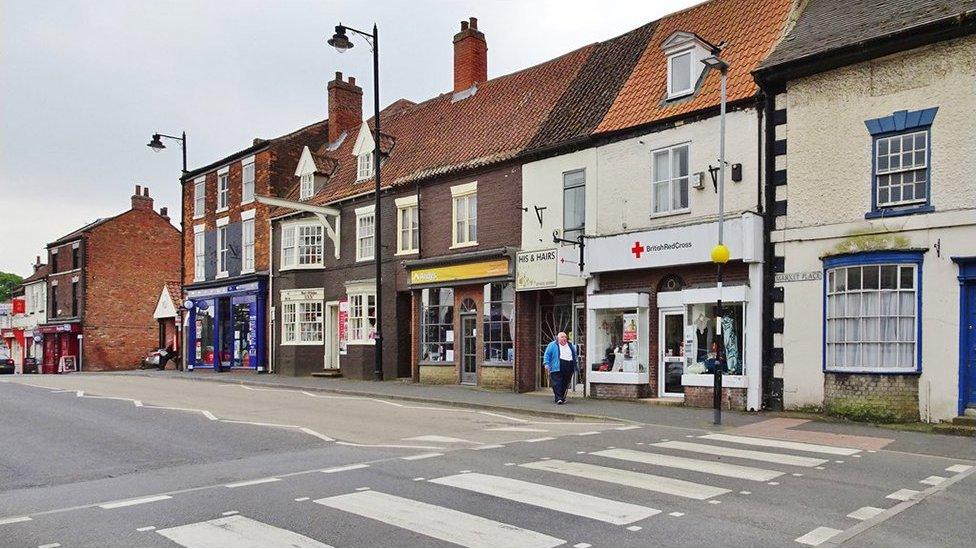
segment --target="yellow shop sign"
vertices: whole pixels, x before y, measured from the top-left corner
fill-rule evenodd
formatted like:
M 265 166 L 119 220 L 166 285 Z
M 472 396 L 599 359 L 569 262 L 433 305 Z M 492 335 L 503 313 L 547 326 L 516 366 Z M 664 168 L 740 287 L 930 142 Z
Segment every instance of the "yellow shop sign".
M 439 267 L 412 270 L 410 274 L 410 283 L 415 285 L 497 277 L 509 275 L 509 259 L 503 259 L 494 260 Z

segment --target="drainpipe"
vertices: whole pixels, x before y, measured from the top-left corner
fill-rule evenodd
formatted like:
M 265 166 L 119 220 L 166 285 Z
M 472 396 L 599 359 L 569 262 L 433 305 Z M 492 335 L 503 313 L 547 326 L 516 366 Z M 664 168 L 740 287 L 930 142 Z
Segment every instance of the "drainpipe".
M 273 344 L 275 340 L 274 333 L 275 320 L 274 317 L 273 285 L 274 273 L 274 261 L 273 226 L 272 221 L 269 216 L 268 222 L 269 242 L 269 272 L 268 299 L 265 306 L 267 319 L 266 323 L 267 327 L 267 332 L 265 336 L 268 361 L 267 373 L 274 373 L 274 365 L 275 349 Z

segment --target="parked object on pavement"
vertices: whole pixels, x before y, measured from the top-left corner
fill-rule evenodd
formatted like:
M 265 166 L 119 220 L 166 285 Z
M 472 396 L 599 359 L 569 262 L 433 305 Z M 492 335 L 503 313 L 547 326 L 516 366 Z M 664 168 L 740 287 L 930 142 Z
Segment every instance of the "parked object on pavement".
M 39 373 L 38 364 L 37 359 L 32 357 L 25 357 L 23 365 L 23 373 L 26 374 L 30 373 L 35 374 Z
M 0 374 L 15 374 L 15 364 L 13 358 L 4 358 L 0 360 Z

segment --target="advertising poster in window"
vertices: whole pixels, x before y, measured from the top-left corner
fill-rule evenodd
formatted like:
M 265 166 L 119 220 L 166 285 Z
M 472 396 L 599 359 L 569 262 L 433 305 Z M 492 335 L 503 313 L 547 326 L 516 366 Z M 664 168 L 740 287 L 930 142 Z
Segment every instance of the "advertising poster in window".
M 636 341 L 638 338 L 638 333 L 637 322 L 638 318 L 636 313 L 626 313 L 622 315 L 623 319 L 623 325 L 622 342 L 626 343 Z
M 349 311 L 349 303 L 347 298 L 344 298 L 339 301 L 338 320 L 338 339 L 339 355 L 347 355 L 347 326 Z

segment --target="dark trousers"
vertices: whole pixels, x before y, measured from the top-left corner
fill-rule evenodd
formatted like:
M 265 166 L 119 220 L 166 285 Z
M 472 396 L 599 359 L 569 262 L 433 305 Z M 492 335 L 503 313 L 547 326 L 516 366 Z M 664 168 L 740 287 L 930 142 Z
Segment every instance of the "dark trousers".
M 565 400 L 568 386 L 572 383 L 572 379 L 574 372 L 574 368 L 571 361 L 560 360 L 560 370 L 556 372 L 550 372 L 550 382 L 554 395 L 554 401 Z

